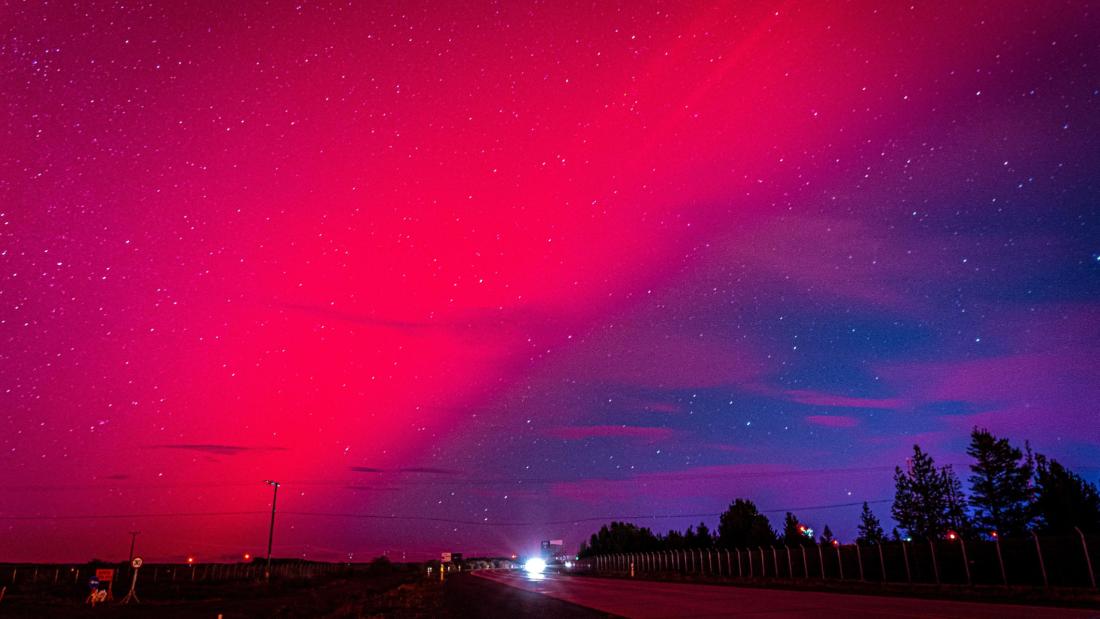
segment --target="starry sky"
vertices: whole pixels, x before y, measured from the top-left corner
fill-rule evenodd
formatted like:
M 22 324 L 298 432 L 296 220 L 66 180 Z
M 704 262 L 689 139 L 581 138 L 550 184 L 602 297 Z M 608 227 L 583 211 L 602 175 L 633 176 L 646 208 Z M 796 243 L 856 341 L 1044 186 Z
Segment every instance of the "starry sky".
M 917 441 L 943 464 L 964 465 L 968 430 L 978 424 L 1059 459 L 1096 480 L 1100 458 L 1100 43 L 1098 10 L 1083 2 L 866 3 L 712 2 L 135 2 L 8 2 L 0 19 L 0 540 L 0 557 L 9 560 L 125 559 L 132 529 L 147 560 L 225 559 L 263 550 L 272 496 L 263 479 L 280 480 L 274 554 L 319 559 L 522 553 L 553 537 L 574 548 L 608 517 L 628 518 L 661 531 L 715 518 L 735 497 L 750 497 L 778 523 L 786 508 L 851 540 L 862 500 L 887 518 L 893 471 Z

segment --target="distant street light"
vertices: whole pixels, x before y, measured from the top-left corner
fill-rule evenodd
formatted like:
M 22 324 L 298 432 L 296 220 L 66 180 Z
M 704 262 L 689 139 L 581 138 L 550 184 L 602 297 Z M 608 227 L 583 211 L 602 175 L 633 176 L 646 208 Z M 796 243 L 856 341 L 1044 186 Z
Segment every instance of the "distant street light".
M 273 487 L 273 493 L 271 517 L 269 531 L 269 537 L 267 551 L 267 555 L 265 571 L 265 579 L 270 580 L 270 566 L 275 516 L 277 493 L 280 483 L 273 480 L 264 480 L 264 483 Z

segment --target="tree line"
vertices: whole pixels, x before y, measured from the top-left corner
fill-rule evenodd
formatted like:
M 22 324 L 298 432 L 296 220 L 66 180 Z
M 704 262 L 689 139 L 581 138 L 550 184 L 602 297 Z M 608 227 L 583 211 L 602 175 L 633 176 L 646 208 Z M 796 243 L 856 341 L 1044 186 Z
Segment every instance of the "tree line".
M 862 505 L 856 543 L 871 544 L 892 540 L 984 539 L 1021 536 L 1033 531 L 1046 535 L 1072 535 L 1079 529 L 1086 534 L 1100 534 L 1100 493 L 1097 486 L 1055 460 L 1034 452 L 1027 443 L 1020 447 L 981 428 L 973 428 L 966 452 L 971 458 L 968 493 L 951 465 L 937 466 L 931 455 L 915 444 L 905 467 L 894 467 L 895 494 L 890 513 L 897 525 L 888 535 L 867 502 Z M 738 498 L 720 515 L 717 529 L 713 531 L 704 522 L 663 534 L 626 522 L 610 522 L 581 544 L 579 555 L 708 548 L 748 548 L 761 546 L 832 544 L 837 541 L 827 524 L 819 534 L 792 512 L 787 512 L 778 531 L 751 500 Z

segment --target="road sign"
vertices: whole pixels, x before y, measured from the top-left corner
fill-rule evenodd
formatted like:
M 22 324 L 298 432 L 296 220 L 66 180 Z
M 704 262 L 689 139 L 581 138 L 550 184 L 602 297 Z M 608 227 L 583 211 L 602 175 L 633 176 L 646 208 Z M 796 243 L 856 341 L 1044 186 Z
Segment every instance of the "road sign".
M 136 557 L 132 560 L 131 564 L 134 569 L 139 569 L 142 565 L 143 561 L 141 557 Z
M 112 582 L 115 570 L 113 569 L 96 569 L 95 574 L 95 578 L 100 582 Z

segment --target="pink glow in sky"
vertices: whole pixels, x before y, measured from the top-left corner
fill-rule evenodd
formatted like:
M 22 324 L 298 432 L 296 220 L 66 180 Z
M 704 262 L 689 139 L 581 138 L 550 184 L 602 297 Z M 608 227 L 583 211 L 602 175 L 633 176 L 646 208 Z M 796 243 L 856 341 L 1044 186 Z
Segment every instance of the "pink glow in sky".
M 890 471 L 917 440 L 943 463 L 962 463 L 967 430 L 977 422 L 1065 461 L 1094 479 L 1100 450 L 1100 376 L 1094 351 L 1100 341 L 1099 18 L 1087 3 L 725 3 L 506 3 L 442 7 L 435 3 L 140 3 L 18 4 L 3 11 L 0 74 L 4 88 L 0 194 L 0 559 L 81 560 L 124 556 L 132 529 L 150 560 L 238 557 L 265 544 L 270 479 L 281 480 L 275 554 L 319 558 L 522 552 L 549 537 L 580 543 L 605 515 L 717 513 L 741 495 L 769 510 L 878 501 L 892 497 Z M 798 515 L 850 537 L 858 507 L 824 507 Z M 642 521 L 662 531 L 700 518 Z

